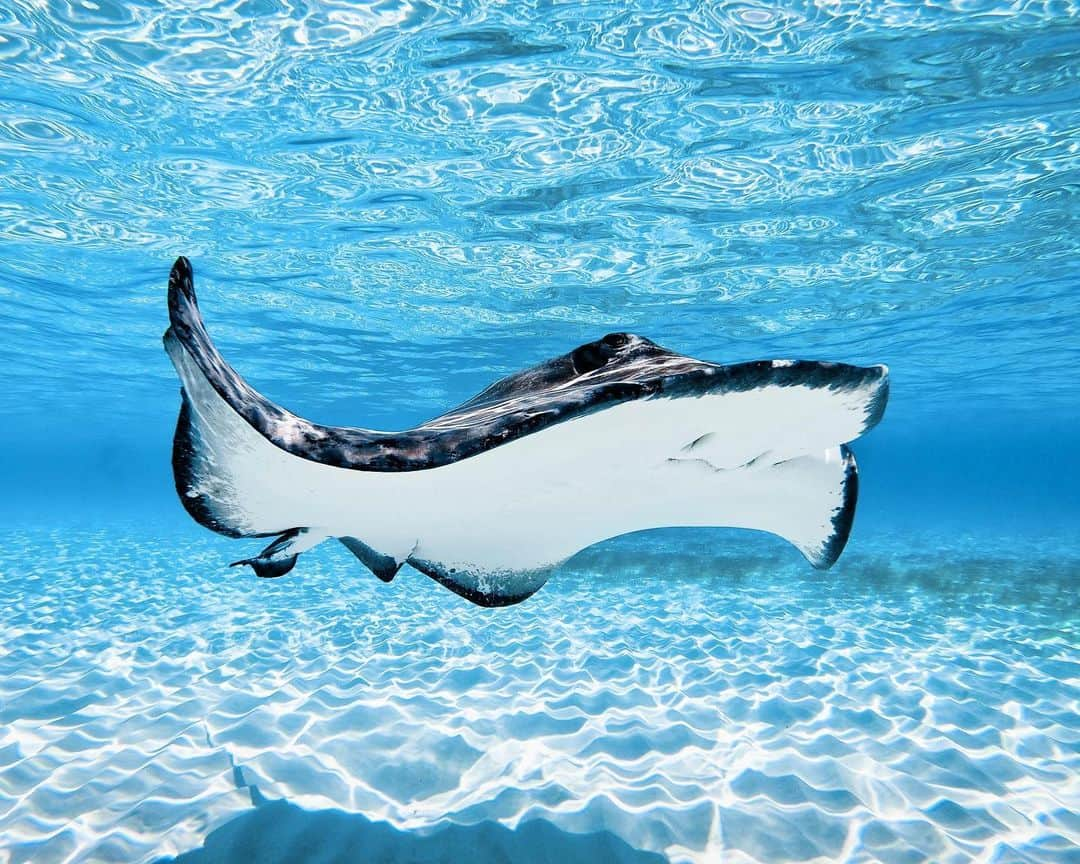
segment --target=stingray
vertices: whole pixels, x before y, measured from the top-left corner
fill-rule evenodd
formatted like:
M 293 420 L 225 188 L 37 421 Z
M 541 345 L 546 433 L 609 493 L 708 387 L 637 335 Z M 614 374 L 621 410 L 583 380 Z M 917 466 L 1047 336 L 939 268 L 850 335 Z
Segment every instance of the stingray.
M 411 430 L 392 432 L 315 424 L 290 412 L 258 393 L 226 363 L 210 339 L 197 304 L 190 262 L 181 256 L 171 271 L 168 288 L 170 324 L 163 341 L 182 383 L 180 410 L 171 459 L 178 497 L 197 523 L 229 537 L 274 537 L 264 550 L 240 561 L 261 577 L 279 577 L 291 570 L 302 552 L 334 537 L 380 579 L 388 583 L 406 563 L 479 606 L 505 606 L 522 601 L 542 587 L 554 567 L 584 548 L 617 535 L 658 527 L 722 526 L 767 531 L 791 542 L 816 569 L 834 565 L 850 536 L 859 481 L 855 457 L 847 445 L 881 420 L 888 396 L 888 368 L 799 360 L 772 360 L 719 365 L 686 357 L 631 333 L 614 333 L 496 382 L 463 404 Z

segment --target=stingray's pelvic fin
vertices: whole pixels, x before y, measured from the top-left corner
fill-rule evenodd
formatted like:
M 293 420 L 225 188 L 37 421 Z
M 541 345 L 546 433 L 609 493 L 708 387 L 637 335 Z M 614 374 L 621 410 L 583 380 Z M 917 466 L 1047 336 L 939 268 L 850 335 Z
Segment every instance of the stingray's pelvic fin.
M 405 562 L 408 555 L 399 558 L 379 552 L 355 537 L 349 536 L 343 536 L 338 538 L 343 545 L 363 564 L 382 581 L 387 583 L 391 582 Z
M 326 539 L 326 535 L 307 528 L 294 528 L 281 534 L 255 557 L 232 562 L 229 566 L 247 565 L 251 567 L 259 578 L 275 578 L 285 575 L 294 567 L 300 553 L 309 549 Z
M 293 555 L 278 559 L 270 559 L 260 556 L 253 558 L 240 560 L 230 563 L 231 567 L 246 565 L 251 566 L 257 576 L 261 578 L 276 578 L 284 575 L 290 571 L 295 565 L 299 555 Z

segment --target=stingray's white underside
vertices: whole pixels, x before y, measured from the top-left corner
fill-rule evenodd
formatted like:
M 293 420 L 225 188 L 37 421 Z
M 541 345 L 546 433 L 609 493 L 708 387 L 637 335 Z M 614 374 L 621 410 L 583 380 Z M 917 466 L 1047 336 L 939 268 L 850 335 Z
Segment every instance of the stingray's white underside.
M 188 494 L 208 496 L 243 533 L 273 534 L 298 527 L 311 528 L 305 546 L 330 536 L 355 536 L 378 552 L 402 561 L 409 557 L 473 571 L 522 574 L 557 563 L 600 540 L 638 530 L 666 526 L 724 526 L 762 530 L 786 538 L 814 562 L 834 532 L 833 517 L 843 504 L 846 463 L 839 445 L 861 435 L 876 385 L 852 390 L 774 385 L 739 393 L 630 401 L 563 422 L 457 462 L 425 470 L 401 472 L 360 471 L 330 466 L 292 455 L 264 438 L 219 396 L 184 349 L 174 341 L 169 350 L 188 396 L 201 457 L 210 468 Z

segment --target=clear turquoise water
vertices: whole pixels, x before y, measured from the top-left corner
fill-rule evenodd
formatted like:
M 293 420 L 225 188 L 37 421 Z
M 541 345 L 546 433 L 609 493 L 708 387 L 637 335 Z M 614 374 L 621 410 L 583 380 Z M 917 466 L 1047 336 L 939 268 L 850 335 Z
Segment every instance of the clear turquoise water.
M 0 478 L 0 861 L 457 861 L 1080 861 L 1079 436 L 1080 293 L 1080 9 L 1074 2 L 920 3 L 508 4 L 10 0 L 0 6 Z M 855 446 L 862 470 L 861 506 L 846 557 L 822 575 L 774 538 L 719 531 L 663 531 L 610 542 L 581 554 L 520 608 L 475 610 L 413 571 L 384 587 L 338 550 L 319 549 L 290 577 L 264 583 L 224 569 L 246 546 L 192 526 L 174 496 L 168 463 L 178 384 L 160 346 L 168 265 L 180 253 L 194 259 L 206 321 L 225 355 L 262 392 L 315 421 L 389 428 L 411 425 L 469 397 L 494 379 L 615 329 L 630 329 L 681 352 L 719 362 L 794 356 L 890 365 L 894 395 L 883 425 Z

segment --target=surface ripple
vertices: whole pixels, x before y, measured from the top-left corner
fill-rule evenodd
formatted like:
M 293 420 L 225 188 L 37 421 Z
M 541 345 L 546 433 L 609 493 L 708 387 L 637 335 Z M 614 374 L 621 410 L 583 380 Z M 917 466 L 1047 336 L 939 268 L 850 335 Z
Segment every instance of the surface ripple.
M 207 314 L 228 358 L 244 350 L 242 372 L 294 410 L 342 425 L 417 422 L 507 373 L 615 329 L 632 329 L 684 353 L 726 362 L 798 352 L 863 364 L 888 361 L 897 377 L 896 410 L 928 416 L 953 404 L 958 390 L 997 409 L 1070 408 L 1078 349 L 1077 131 L 1080 127 L 1080 10 L 1074 0 L 912 3 L 867 0 L 634 4 L 477 3 L 470 0 L 290 3 L 13 0 L 0 9 L 0 267 L 6 381 L 0 411 L 16 417 L 33 404 L 74 419 L 120 390 L 112 410 L 133 421 L 173 378 L 160 353 L 163 281 L 176 254 L 193 257 L 207 291 Z M 386 379 L 405 382 L 414 399 L 407 409 L 383 399 Z M 369 397 L 365 417 L 338 412 L 359 394 Z

